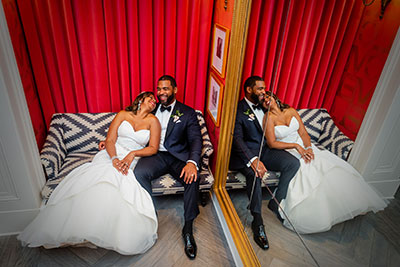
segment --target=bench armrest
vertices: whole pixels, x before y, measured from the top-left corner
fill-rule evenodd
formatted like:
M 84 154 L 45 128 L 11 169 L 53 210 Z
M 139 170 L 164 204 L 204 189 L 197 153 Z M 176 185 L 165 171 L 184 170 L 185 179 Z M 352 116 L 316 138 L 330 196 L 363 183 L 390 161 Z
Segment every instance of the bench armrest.
M 57 176 L 67 154 L 67 150 L 64 141 L 64 132 L 63 125 L 60 118 L 60 114 L 53 114 L 46 140 L 40 154 L 41 162 L 44 168 L 48 180 L 49 179 L 53 179 Z
M 327 112 L 327 116 L 324 121 L 322 125 L 322 132 L 318 142 L 327 149 L 336 155 L 346 161 L 350 152 L 354 144 L 355 143 L 342 132 L 340 130 L 335 124 L 333 120 Z
M 208 171 L 209 169 L 209 159 L 214 150 L 213 151 L 213 146 L 210 139 L 206 125 L 204 118 L 201 111 L 197 110 L 196 111 L 197 119 L 198 119 L 200 127 L 202 139 L 202 143 L 201 162 L 200 170 Z

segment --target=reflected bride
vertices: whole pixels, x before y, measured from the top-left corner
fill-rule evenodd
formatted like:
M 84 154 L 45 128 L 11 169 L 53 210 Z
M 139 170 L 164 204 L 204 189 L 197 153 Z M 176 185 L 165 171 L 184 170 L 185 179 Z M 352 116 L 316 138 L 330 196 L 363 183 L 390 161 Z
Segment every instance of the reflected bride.
M 300 160 L 300 167 L 297 173 L 289 185 L 286 199 L 282 200 L 280 205 L 284 212 L 280 209 L 280 213 L 283 219 L 285 213 L 299 233 L 314 233 L 327 231 L 335 224 L 351 219 L 360 214 L 370 211 L 376 212 L 385 208 L 386 204 L 364 180 L 360 174 L 348 163 L 327 150 L 321 151 L 310 142 L 310 138 L 297 111 L 286 104 L 282 103 L 274 93 L 267 92 L 263 106 L 269 110 L 264 117 L 266 139 L 269 147 L 275 149 L 284 149 Z M 292 228 L 286 218 L 283 223 L 285 227 Z

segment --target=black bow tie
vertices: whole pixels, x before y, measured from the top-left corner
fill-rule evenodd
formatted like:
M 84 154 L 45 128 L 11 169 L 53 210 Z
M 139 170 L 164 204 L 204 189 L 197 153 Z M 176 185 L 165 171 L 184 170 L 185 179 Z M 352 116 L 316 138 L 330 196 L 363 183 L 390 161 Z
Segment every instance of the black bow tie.
M 254 110 L 261 109 L 259 110 L 263 110 L 263 108 L 261 104 L 254 105 L 254 103 L 252 106 Z
M 166 107 L 162 105 L 160 107 L 160 111 L 163 112 L 166 110 L 169 112 L 171 111 L 172 107 L 170 106 Z

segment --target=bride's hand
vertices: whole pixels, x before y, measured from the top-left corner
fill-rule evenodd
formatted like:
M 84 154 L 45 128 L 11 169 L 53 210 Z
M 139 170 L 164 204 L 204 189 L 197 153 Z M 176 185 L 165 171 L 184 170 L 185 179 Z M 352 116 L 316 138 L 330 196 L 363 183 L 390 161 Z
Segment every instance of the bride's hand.
M 304 163 L 309 163 L 311 160 L 311 156 L 309 154 L 302 146 L 298 145 L 297 144 L 296 149 L 304 160 L 306 162 Z
M 120 167 L 119 171 L 123 173 L 125 175 L 127 175 L 129 169 L 131 164 L 135 157 L 135 154 L 132 152 L 130 152 L 125 158 L 120 161 Z
M 306 151 L 307 156 L 310 158 L 310 162 L 312 160 L 314 160 L 314 155 L 313 151 L 311 147 L 309 147 Z
M 121 170 L 120 166 L 122 165 L 120 160 L 118 158 L 114 158 L 116 159 L 113 159 L 112 163 L 113 167 L 117 169 L 117 170 L 121 172 Z

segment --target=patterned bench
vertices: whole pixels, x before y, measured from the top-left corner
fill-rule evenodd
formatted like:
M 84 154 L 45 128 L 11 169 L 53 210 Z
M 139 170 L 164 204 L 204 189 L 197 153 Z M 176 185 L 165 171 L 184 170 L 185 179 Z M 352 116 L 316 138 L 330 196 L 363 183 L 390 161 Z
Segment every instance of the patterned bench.
M 91 161 L 94 156 L 98 151 L 98 142 L 105 139 L 109 126 L 116 113 L 56 113 L 52 117 L 48 134 L 40 156 L 47 177 L 47 181 L 41 193 L 43 198 L 47 200 L 55 188 L 64 178 L 67 174 L 75 168 L 83 164 Z M 203 116 L 200 111 L 196 111 L 201 130 L 203 144 L 201 158 L 201 163 L 199 175 L 200 179 L 200 192 L 209 191 L 214 182 L 214 178 L 209 169 L 209 158 L 213 151 L 213 147 L 210 140 Z M 183 186 L 168 174 L 152 181 L 153 195 L 161 195 L 183 193 Z
M 341 132 L 335 124 L 326 109 L 299 109 L 298 111 L 300 116 L 311 139 L 312 143 L 322 150 L 326 149 L 335 154 L 346 161 L 354 144 L 354 142 Z M 235 171 L 229 171 L 226 184 L 226 189 L 246 188 L 245 176 L 239 172 Z M 269 171 L 267 179 L 264 179 L 262 185 L 265 183 L 269 186 L 273 186 L 278 185 L 280 173 L 278 172 Z

